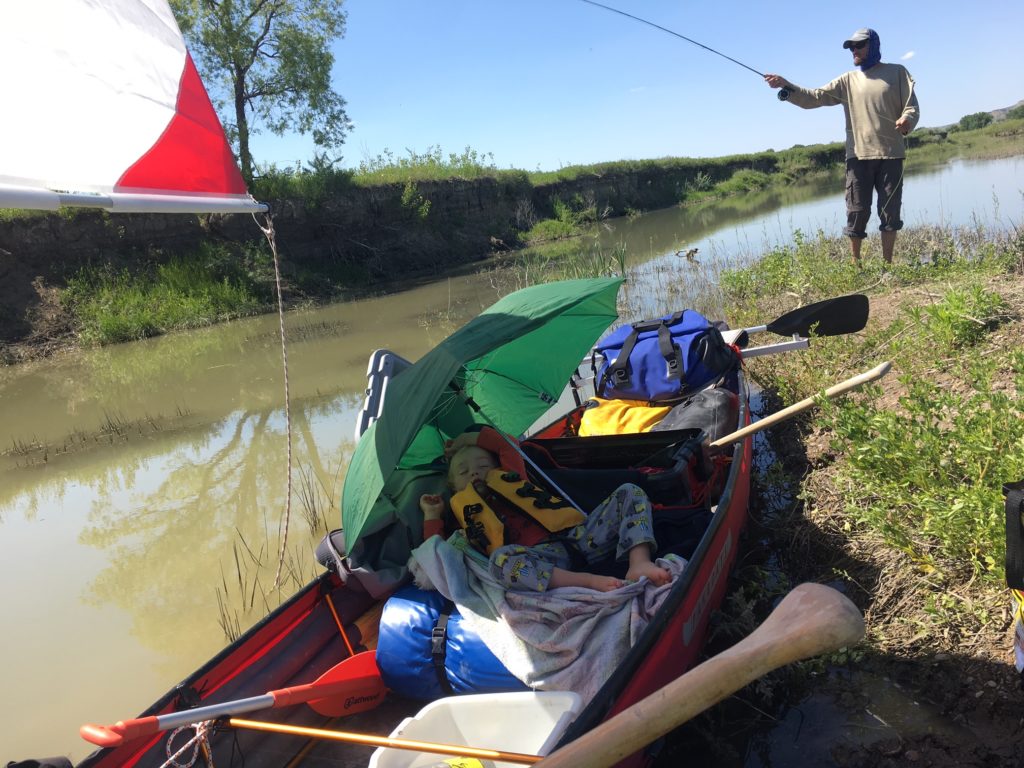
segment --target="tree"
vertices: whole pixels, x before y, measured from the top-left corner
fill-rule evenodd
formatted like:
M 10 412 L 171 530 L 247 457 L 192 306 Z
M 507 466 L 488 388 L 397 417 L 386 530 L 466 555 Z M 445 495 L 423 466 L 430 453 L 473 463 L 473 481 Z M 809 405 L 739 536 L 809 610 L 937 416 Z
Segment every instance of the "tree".
M 980 112 L 962 117 L 958 124 L 961 130 L 972 130 L 982 128 L 993 122 L 993 116 L 988 112 Z
M 289 130 L 311 135 L 316 146 L 331 150 L 341 144 L 352 125 L 345 111 L 345 100 L 331 88 L 330 74 L 334 59 L 329 47 L 332 41 L 344 35 L 346 16 L 342 9 L 343 0 L 170 0 L 172 8 L 230 137 L 235 144 L 242 174 L 251 183 L 254 167 L 249 138 L 263 127 L 280 136 Z
M 1024 119 L 1024 102 L 1010 109 L 1007 113 L 1006 118 L 1009 119 Z

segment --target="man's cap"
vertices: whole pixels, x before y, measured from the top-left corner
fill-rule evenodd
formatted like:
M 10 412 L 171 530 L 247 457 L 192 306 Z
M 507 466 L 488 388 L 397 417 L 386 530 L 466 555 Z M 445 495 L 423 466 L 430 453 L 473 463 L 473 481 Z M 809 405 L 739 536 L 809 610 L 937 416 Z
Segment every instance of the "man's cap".
M 856 43 L 869 40 L 873 33 L 875 34 L 873 30 L 869 28 L 862 28 L 857 30 L 844 41 L 843 46 L 844 49 L 849 49 Z

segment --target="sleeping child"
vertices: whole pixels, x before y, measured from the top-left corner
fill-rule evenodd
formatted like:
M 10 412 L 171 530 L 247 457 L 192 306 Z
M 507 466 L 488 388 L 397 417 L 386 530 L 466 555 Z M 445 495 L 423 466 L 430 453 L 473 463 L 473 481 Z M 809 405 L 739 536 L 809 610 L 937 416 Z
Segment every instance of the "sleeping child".
M 573 586 L 608 592 L 624 585 L 622 580 L 575 569 L 599 562 L 614 551 L 616 561 L 628 561 L 627 581 L 646 577 L 658 587 L 670 582 L 670 573 L 653 562 L 652 554 L 655 550 L 651 504 L 644 491 L 634 484 L 623 484 L 588 515 L 527 481 L 525 465 L 519 452 L 497 431 L 485 426 L 481 431 L 465 433 L 448 442 L 444 451 L 449 460 L 448 482 L 452 492 L 451 510 L 471 545 L 489 558 L 491 575 L 510 589 L 543 591 L 549 588 Z M 444 500 L 441 495 L 423 494 L 419 502 L 424 518 L 424 539 L 443 533 Z

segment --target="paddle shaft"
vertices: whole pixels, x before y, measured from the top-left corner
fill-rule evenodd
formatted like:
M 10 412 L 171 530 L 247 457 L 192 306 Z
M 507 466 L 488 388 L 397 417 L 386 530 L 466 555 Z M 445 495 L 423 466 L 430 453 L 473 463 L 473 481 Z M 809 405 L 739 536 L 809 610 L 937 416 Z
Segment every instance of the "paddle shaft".
M 765 621 L 744 640 L 693 669 L 537 763 L 540 768 L 567 768 L 585 765 L 589 768 L 608 768 L 772 670 L 790 663 L 844 647 L 859 641 L 864 633 L 863 617 L 852 602 L 831 588 L 816 584 L 802 584 L 785 597 Z
M 525 764 L 533 764 L 541 760 L 541 756 L 535 755 L 471 747 L 467 746 L 379 736 L 368 734 L 294 726 L 283 724 L 232 718 L 227 722 L 234 727 L 337 741 L 357 744 L 447 755 L 476 758 L 482 760 L 497 760 Z
M 239 714 L 264 709 L 308 703 L 318 711 L 327 708 L 329 714 L 336 716 L 345 713 L 353 713 L 377 706 L 384 693 L 383 682 L 376 668 L 373 652 L 367 651 L 345 659 L 311 682 L 271 691 L 264 694 L 160 715 L 153 715 L 121 721 L 109 726 L 89 724 L 80 727 L 80 736 L 87 741 L 101 747 L 113 747 L 134 739 L 191 724 L 235 714 Z
M 710 443 L 710 447 L 716 448 L 725 446 L 772 426 L 812 407 L 816 401 L 816 397 L 809 397 L 745 427 Z M 884 362 L 875 368 L 833 386 L 824 391 L 824 397 L 831 398 L 861 386 L 866 383 L 876 380 L 888 373 L 891 368 L 890 362 Z

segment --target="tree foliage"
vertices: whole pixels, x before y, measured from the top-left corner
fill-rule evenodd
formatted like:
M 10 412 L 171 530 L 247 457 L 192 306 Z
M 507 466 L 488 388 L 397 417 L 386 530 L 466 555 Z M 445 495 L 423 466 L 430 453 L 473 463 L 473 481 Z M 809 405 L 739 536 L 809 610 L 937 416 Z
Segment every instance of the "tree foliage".
M 311 135 L 316 145 L 330 151 L 338 147 L 351 127 L 342 97 L 331 88 L 331 70 L 334 60 L 329 44 L 344 35 L 346 16 L 342 9 L 344 0 L 170 0 L 172 8 L 236 150 L 243 175 L 251 183 L 255 163 L 250 151 L 250 136 L 265 128 L 280 136 L 289 130 Z
M 1024 102 L 1014 107 L 1008 111 L 1006 115 L 1007 119 L 1024 119 Z
M 958 125 L 961 130 L 972 130 L 982 128 L 993 122 L 993 117 L 991 113 L 987 112 L 978 112 L 969 115 L 963 116 L 960 120 Z

